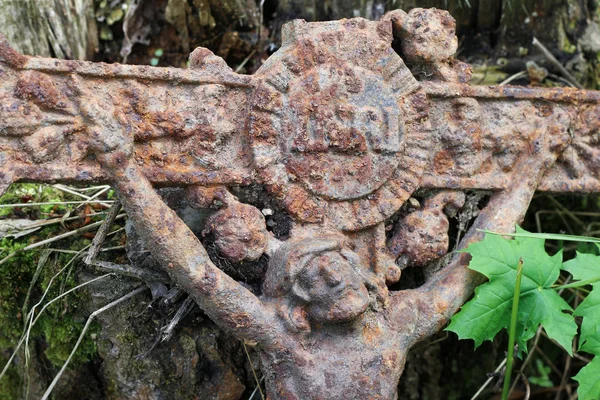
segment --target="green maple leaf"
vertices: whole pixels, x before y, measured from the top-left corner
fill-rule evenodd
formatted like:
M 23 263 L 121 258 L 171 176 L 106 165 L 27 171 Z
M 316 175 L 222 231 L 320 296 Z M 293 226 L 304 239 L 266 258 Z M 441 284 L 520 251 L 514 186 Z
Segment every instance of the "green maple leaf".
M 581 326 L 579 350 L 587 352 L 595 355 L 600 356 L 600 289 L 598 290 L 593 290 L 578 307 L 575 312 L 574 315 L 583 317 Z
M 574 315 L 583 317 L 581 327 L 579 351 L 580 350 L 599 356 L 600 354 L 600 288 L 600 281 L 591 283 L 593 288 L 582 303 L 577 308 Z M 565 262 L 563 268 L 572 274 L 574 279 L 585 281 L 590 281 L 600 278 L 600 257 L 596 255 L 583 253 L 578 253 L 575 259 Z
M 471 244 L 465 251 L 470 253 L 472 257 L 469 268 L 486 275 L 489 281 L 475 289 L 475 296 L 451 319 L 451 323 L 446 329 L 454 332 L 462 339 L 473 339 L 477 348 L 484 340 L 492 340 L 500 330 L 509 326 L 515 284 L 519 259 L 523 260 L 523 274 L 521 284 L 516 340 L 519 346 L 520 353 L 527 350 L 526 342 L 534 336 L 537 327 L 541 324 L 550 338 L 555 339 L 570 355 L 572 340 L 578 329 L 573 316 L 562 311 L 572 311 L 571 307 L 556 293 L 552 286 L 559 277 L 562 264 L 562 252 L 550 257 L 544 249 L 544 240 L 536 238 L 517 237 L 513 240 L 507 240 L 500 236 L 487 234 L 482 241 Z M 526 232 L 518 228 L 517 232 Z
M 600 356 L 600 282 L 594 280 L 600 278 L 600 257 L 596 255 L 583 253 L 578 253 L 575 259 L 565 262 L 563 268 L 572 274 L 574 279 L 591 282 L 592 287 L 592 291 L 588 294 L 583 302 L 575 310 L 574 315 L 583 317 L 581 326 L 579 350 L 587 352 L 596 356 Z M 600 357 L 595 357 L 591 362 L 579 371 L 579 372 L 573 379 L 579 382 L 578 395 L 580 400 L 596 400 L 600 398 Z
M 597 378 L 600 376 L 600 357 L 594 357 L 594 359 L 583 368 L 579 372 L 573 379 L 579 382 L 579 386 L 577 391 L 579 400 L 595 400 L 600 399 L 600 379 Z

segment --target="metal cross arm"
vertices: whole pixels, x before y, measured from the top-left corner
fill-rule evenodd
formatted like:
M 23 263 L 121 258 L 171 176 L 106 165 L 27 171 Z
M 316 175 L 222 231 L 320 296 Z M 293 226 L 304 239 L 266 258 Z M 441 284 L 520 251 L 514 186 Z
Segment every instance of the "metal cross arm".
M 600 92 L 564 88 L 486 87 L 468 85 L 471 67 L 453 58 L 457 47 L 454 19 L 445 11 L 415 8 L 408 13 L 394 10 L 375 22 L 359 18 L 328 22 L 293 21 L 283 27 L 283 46 L 252 76 L 238 75 L 207 49 L 197 48 L 190 56 L 190 68 L 183 69 L 53 60 L 20 55 L 0 36 L 0 183 L 4 188 L 12 182 L 110 182 L 115 188 L 132 222 L 172 280 L 186 290 L 216 323 L 259 349 L 270 399 L 301 399 L 394 398 L 409 348 L 438 330 L 471 294 L 482 277 L 467 269 L 468 254 L 450 255 L 446 266 L 424 285 L 413 290 L 393 291 L 387 288 L 400 280 L 403 267 L 417 268 L 439 260 L 448 252 L 448 214 L 464 206 L 465 190 L 489 190 L 495 193 L 459 246 L 463 247 L 482 237 L 478 229 L 509 231 L 521 220 L 535 191 L 570 192 L 600 192 Z M 158 186 L 183 186 L 195 207 L 208 207 L 216 198 L 222 206 L 207 222 L 221 253 L 234 262 L 252 262 L 266 254 L 270 259 L 260 295 L 251 292 L 215 266 L 198 239 L 152 189 Z M 258 208 L 240 202 L 227 190 L 231 185 L 263 185 L 290 215 L 293 222 L 288 240 L 277 240 L 268 229 Z M 395 222 L 391 238 L 386 237 L 385 224 L 418 189 L 426 189 L 422 206 Z

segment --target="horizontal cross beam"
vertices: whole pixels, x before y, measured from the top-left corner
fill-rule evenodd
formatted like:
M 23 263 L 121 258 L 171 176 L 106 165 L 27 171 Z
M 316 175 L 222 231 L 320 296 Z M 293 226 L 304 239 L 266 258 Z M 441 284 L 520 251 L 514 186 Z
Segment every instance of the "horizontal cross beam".
M 4 39 L 0 39 L 0 144 L 3 166 L 0 181 L 5 185 L 13 181 L 84 182 L 104 182 L 106 177 L 88 149 L 84 120 L 78 113 L 80 99 L 69 83 L 71 75 L 79 75 L 94 89 L 95 95 L 127 108 L 132 139 L 136 142 L 136 158 L 148 179 L 159 185 L 189 185 L 242 184 L 261 180 L 253 166 L 248 135 L 248 109 L 257 88 L 271 77 L 263 75 L 249 76 L 235 74 L 221 62 L 202 61 L 186 70 L 181 69 L 57 60 L 23 56 L 12 50 Z M 557 192 L 599 192 L 600 142 L 597 137 L 600 126 L 600 92 L 561 88 L 551 89 L 508 86 L 488 87 L 452 83 L 422 82 L 421 87 L 430 101 L 428 112 L 434 127 L 435 145 L 428 149 L 428 159 L 420 186 L 429 188 L 502 189 L 512 177 L 511 164 L 520 153 L 535 151 L 535 137 L 527 134 L 555 123 L 568 132 L 570 138 L 557 163 L 542 179 L 538 190 Z M 544 107 L 562 115 L 560 122 L 540 114 L 539 109 Z

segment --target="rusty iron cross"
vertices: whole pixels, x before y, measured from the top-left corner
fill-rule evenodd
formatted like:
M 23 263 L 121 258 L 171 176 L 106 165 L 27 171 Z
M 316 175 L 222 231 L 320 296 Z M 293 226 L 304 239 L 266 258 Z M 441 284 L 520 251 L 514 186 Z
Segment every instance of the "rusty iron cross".
M 408 13 L 394 10 L 375 22 L 358 18 L 329 22 L 293 21 L 283 27 L 283 46 L 252 76 L 237 75 L 208 49 L 198 48 L 190 55 L 189 69 L 164 68 L 45 59 L 20 55 L 0 36 L 0 189 L 14 182 L 110 182 L 115 188 L 131 220 L 172 280 L 186 291 L 217 324 L 258 349 L 270 399 L 394 399 L 409 348 L 439 330 L 470 295 L 482 277 L 466 268 L 470 256 L 464 253 L 447 254 L 443 268 L 418 289 L 395 291 L 387 287 L 399 281 L 403 267 L 419 267 L 437 261 L 448 253 L 448 214 L 464 206 L 465 190 L 490 190 L 493 195 L 459 245 L 460 249 L 481 238 L 480 228 L 508 232 L 521 220 L 535 190 L 558 192 L 600 192 L 600 93 L 566 88 L 488 87 L 467 85 L 472 68 L 454 59 L 457 43 L 454 20 L 445 10 L 413 9 Z M 222 255 L 233 261 L 253 261 L 266 254 L 270 258 L 261 293 L 253 293 L 216 267 L 195 235 L 155 193 L 156 186 L 183 186 L 192 205 L 204 209 L 218 199 L 221 206 L 208 221 Z M 252 184 L 263 185 L 291 216 L 293 223 L 288 240 L 278 240 L 267 229 L 263 215 L 255 206 L 241 203 L 227 188 Z M 385 223 L 418 188 L 428 195 L 420 208 L 397 221 L 390 239 L 386 237 Z

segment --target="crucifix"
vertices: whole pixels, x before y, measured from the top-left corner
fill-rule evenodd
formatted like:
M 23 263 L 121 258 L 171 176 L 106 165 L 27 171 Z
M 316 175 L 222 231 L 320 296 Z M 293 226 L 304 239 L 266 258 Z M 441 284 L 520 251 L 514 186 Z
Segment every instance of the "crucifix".
M 564 88 L 498 87 L 470 86 L 471 66 L 453 58 L 457 47 L 454 19 L 444 10 L 418 9 L 391 11 L 376 22 L 358 18 L 328 22 L 292 21 L 283 27 L 281 48 L 252 76 L 236 75 L 223 60 L 202 47 L 192 51 L 187 69 L 52 60 L 20 55 L 0 35 L 0 192 L 13 182 L 111 182 L 134 226 L 172 281 L 188 293 L 215 323 L 258 350 L 270 399 L 394 399 L 409 348 L 441 329 L 484 278 L 468 268 L 469 254 L 448 252 L 448 215 L 463 207 L 466 190 L 491 190 L 491 198 L 457 247 L 482 239 L 481 229 L 509 232 L 522 218 L 535 191 L 600 192 L 600 92 Z M 220 204 L 207 224 L 223 257 L 238 262 L 269 258 L 261 292 L 253 292 L 214 265 L 198 238 L 154 190 L 161 186 L 184 186 L 190 203 L 199 208 Z M 263 214 L 253 205 L 242 203 L 230 191 L 232 185 L 262 185 L 290 215 L 293 224 L 286 240 L 277 239 L 267 228 Z M 421 286 L 410 290 L 392 290 L 406 268 L 418 268 L 442 260 L 443 267 Z M 394 222 L 393 232 L 386 234 L 386 224 L 418 188 L 427 195 L 421 206 Z

